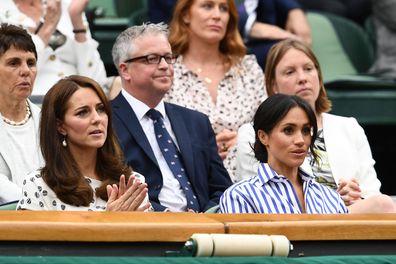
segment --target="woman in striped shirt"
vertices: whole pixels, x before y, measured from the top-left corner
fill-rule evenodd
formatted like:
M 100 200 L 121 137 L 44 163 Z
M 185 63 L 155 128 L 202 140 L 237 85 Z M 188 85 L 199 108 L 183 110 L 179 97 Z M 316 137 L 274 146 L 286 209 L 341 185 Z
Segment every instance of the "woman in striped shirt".
M 298 97 L 281 94 L 277 94 L 270 97 L 261 104 L 256 113 L 254 119 L 255 142 L 254 147 L 255 156 L 261 162 L 256 176 L 235 184 L 225 191 L 220 200 L 220 211 L 224 213 L 314 213 L 347 213 L 348 210 L 340 196 L 337 192 L 316 182 L 313 177 L 300 168 L 309 150 L 316 159 L 318 159 L 313 149 L 313 145 L 317 132 L 317 123 L 315 114 L 309 105 L 303 100 Z

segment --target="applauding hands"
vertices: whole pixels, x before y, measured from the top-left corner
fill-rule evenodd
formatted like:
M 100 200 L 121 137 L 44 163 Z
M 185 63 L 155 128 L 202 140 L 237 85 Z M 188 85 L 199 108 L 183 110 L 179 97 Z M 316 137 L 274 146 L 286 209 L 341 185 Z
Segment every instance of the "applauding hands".
M 148 191 L 147 184 L 143 182 L 132 174 L 126 182 L 125 175 L 121 175 L 119 185 L 118 187 L 116 184 L 111 185 L 107 185 L 108 202 L 107 203 L 107 211 L 144 211 L 150 208 L 150 203 L 145 200 Z

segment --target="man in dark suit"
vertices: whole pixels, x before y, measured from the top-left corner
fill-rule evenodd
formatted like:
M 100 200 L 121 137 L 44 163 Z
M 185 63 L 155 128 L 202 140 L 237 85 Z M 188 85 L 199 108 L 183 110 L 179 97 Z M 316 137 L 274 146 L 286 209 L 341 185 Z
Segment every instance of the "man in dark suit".
M 166 24 L 144 24 L 140 26 L 134 26 L 121 33 L 117 38 L 112 50 L 113 60 L 120 74 L 123 88 L 121 92 L 112 102 L 114 126 L 129 165 L 136 171 L 144 175 L 149 188 L 150 201 L 156 211 L 193 211 L 202 212 L 218 204 L 219 199 L 225 189 L 232 184 L 227 172 L 218 153 L 215 136 L 208 118 L 202 113 L 169 103 L 164 103 L 163 97 L 172 84 L 173 74 L 173 64 L 177 59 L 172 53 L 167 37 L 168 32 Z M 163 122 L 162 128 L 166 128 L 169 143 L 173 142 L 176 147 L 174 155 L 180 160 L 181 171 L 185 172 L 184 182 L 177 178 L 165 154 L 160 142 L 162 135 L 158 135 L 155 125 L 156 121 L 149 114 L 153 108 L 162 117 L 158 122 Z M 190 207 L 189 194 L 199 203 L 197 207 Z

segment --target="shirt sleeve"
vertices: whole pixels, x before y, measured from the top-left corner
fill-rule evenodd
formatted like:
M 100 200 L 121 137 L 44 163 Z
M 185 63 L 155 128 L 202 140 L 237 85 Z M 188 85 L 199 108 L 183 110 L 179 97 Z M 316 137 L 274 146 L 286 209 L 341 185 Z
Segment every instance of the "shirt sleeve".
M 19 201 L 17 206 L 17 210 L 48 210 L 43 197 L 43 192 L 44 194 L 48 191 L 43 188 L 43 184 L 39 184 L 43 181 L 40 175 L 40 172 L 37 172 L 30 174 L 24 179 L 22 187 L 22 197 Z
M 236 169 L 237 167 L 236 176 L 236 181 L 238 181 L 255 176 L 257 172 L 259 161 L 255 158 L 254 153 L 252 148 L 255 140 L 255 135 L 253 127 L 250 123 L 241 126 L 238 131 L 237 138 Z
M 238 188 L 239 187 L 232 186 L 224 192 L 220 199 L 220 212 L 223 213 L 258 213 L 254 209 L 248 202 Z
M 16 185 L 15 183 L 11 182 L 7 176 L 3 174 L 0 174 L 0 203 L 5 203 L 7 202 L 19 200 L 21 195 L 21 188 Z

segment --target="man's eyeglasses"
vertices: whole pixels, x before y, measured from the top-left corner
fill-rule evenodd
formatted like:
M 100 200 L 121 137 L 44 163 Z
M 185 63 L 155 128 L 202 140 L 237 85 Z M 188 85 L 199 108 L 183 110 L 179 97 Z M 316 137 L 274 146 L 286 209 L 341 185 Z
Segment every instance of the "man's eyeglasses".
M 169 64 L 174 64 L 176 61 L 178 56 L 174 54 L 168 54 L 161 56 L 163 55 L 153 54 L 148 54 L 150 55 L 141 56 L 125 60 L 124 63 L 129 63 L 140 60 L 144 60 L 146 64 L 159 64 L 162 58 Z

